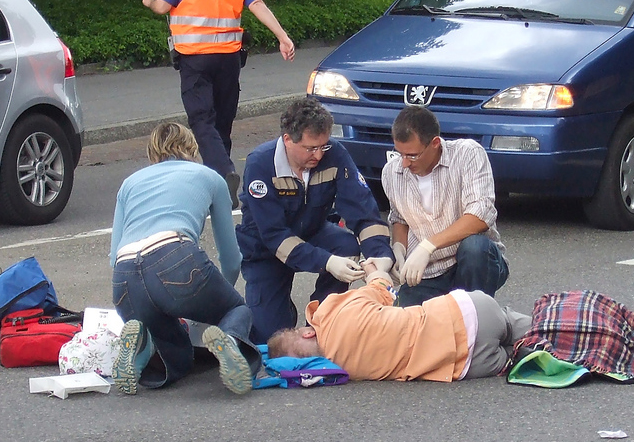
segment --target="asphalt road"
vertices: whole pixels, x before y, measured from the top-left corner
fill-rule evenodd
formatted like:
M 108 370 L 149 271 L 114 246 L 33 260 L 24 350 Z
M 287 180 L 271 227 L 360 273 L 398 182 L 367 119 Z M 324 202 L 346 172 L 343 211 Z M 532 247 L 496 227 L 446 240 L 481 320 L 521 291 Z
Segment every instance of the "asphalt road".
M 632 437 L 634 430 L 632 407 L 634 388 L 597 380 L 572 388 L 553 390 L 507 385 L 502 377 L 451 383 L 353 382 L 343 386 L 296 390 L 275 389 L 256 391 L 239 398 L 223 388 L 214 364 L 201 364 L 192 375 L 172 387 L 160 390 L 141 389 L 137 396 L 125 396 L 113 388 L 108 395 L 96 393 L 75 394 L 64 400 L 42 394 L 29 394 L 28 378 L 58 375 L 57 367 L 0 369 L 2 431 L 0 441 L 192 441 L 196 440 L 241 441 L 360 441 L 599 441 L 598 430 L 622 430 Z M 512 197 L 499 203 L 499 229 L 510 261 L 511 277 L 497 295 L 497 301 L 529 314 L 535 299 L 543 293 L 593 288 L 634 308 L 632 266 L 618 263 L 634 258 L 633 233 L 596 230 L 585 223 L 577 201 Z M 123 178 L 145 165 L 144 138 L 88 147 L 77 171 L 74 191 L 66 211 L 51 225 L 27 228 L 0 226 L 0 267 L 4 267 L 34 254 L 56 287 L 62 306 L 78 310 L 88 307 L 112 307 L 110 299 L 109 237 L 116 192 Z M 247 152 L 256 145 L 277 135 L 279 128 L 277 115 L 236 120 L 234 160 L 241 171 Z M 300 310 L 304 309 L 315 276 L 299 273 L 293 295 Z M 203 246 L 214 256 L 213 239 L 208 232 L 203 238 Z M 244 284 L 241 278 L 236 287 L 243 293 Z

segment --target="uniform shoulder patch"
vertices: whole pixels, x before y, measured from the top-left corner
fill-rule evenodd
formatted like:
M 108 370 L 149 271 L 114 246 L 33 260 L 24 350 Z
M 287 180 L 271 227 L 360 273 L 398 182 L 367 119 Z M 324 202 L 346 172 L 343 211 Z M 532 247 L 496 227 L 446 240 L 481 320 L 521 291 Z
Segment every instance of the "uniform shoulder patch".
M 253 197 L 258 199 L 265 197 L 268 192 L 268 188 L 264 182 L 260 180 L 254 180 L 249 184 L 248 189 L 249 194 Z
M 359 172 L 358 173 L 358 180 L 361 185 L 367 188 L 368 186 L 366 181 L 363 175 Z

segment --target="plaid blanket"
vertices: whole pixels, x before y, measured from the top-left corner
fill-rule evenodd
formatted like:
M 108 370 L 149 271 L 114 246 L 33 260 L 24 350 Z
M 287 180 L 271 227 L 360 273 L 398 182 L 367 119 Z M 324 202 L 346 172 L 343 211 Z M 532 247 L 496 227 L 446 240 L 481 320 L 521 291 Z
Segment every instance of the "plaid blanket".
M 584 366 L 592 372 L 604 374 L 615 374 L 634 379 L 634 313 L 621 304 L 605 295 L 591 291 L 572 291 L 574 292 L 553 293 L 544 295 L 535 302 L 531 328 L 515 345 L 515 355 L 521 352 L 522 347 L 529 350 L 543 349 L 554 355 L 556 358 Z

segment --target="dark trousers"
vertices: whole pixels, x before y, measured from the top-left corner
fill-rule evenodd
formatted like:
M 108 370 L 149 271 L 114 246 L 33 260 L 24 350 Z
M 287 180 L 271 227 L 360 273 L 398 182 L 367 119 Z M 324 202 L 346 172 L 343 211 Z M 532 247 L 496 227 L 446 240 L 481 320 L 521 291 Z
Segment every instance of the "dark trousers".
M 253 325 L 251 333 L 251 340 L 256 344 L 264 344 L 275 331 L 285 328 L 292 328 L 296 326 L 298 316 L 296 307 L 291 298 L 291 292 L 295 271 L 275 257 L 254 261 L 242 261 L 242 274 L 246 282 L 245 291 L 246 302 L 253 314 Z M 306 242 L 326 250 L 336 255 L 347 257 L 360 255 L 360 250 L 357 240 L 351 233 L 332 223 L 326 222 L 320 231 Z M 348 290 L 349 284 L 340 281 L 324 270 L 317 279 L 314 292 L 310 296 L 311 301 L 315 300 L 323 301 L 329 293 L 342 293 Z
M 403 284 L 399 291 L 399 306 L 404 307 L 414 305 L 419 305 L 423 302 L 434 297 L 445 294 L 455 289 L 463 289 L 467 291 L 479 290 L 493 297 L 495 293 L 507 280 L 509 273 L 508 267 L 499 249 L 490 239 L 482 235 L 472 235 L 461 241 L 456 254 L 457 263 L 442 274 L 434 278 L 422 279 L 420 283 L 413 287 Z
M 187 318 L 199 322 L 217 326 L 226 333 L 238 339 L 241 351 L 249 363 L 254 374 L 259 370 L 261 361 L 260 353 L 248 338 L 251 326 L 251 312 L 240 295 L 209 259 L 206 253 L 192 241 L 168 243 L 144 256 L 116 263 L 113 274 L 113 301 L 117 311 L 124 321 L 136 319 L 142 322 L 151 335 L 160 359 L 158 364 L 151 363 L 142 371 L 139 383 L 145 387 L 154 388 L 166 386 L 185 376 L 193 367 L 194 351 L 187 332 L 179 322 L 179 318 Z
M 239 84 L 240 64 L 240 57 L 239 52 L 225 54 L 207 54 L 181 55 L 180 60 L 181 94 L 183 104 L 188 117 L 188 123 L 196 138 L 204 164 L 215 170 L 224 178 L 229 172 L 235 171 L 235 167 L 230 157 L 231 149 L 231 137 L 232 125 L 237 112 L 240 88 Z

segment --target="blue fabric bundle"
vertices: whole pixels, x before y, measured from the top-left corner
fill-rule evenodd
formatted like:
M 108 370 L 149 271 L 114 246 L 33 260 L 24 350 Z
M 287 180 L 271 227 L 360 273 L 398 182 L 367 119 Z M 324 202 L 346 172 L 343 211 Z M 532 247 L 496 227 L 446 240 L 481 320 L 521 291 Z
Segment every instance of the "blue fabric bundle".
M 268 345 L 257 345 L 262 354 L 264 370 L 253 379 L 253 389 L 259 389 L 273 387 L 289 388 L 319 386 L 338 385 L 346 383 L 349 379 L 348 373 L 336 364 L 324 357 L 311 357 L 305 358 L 283 357 L 270 359 L 268 356 Z

